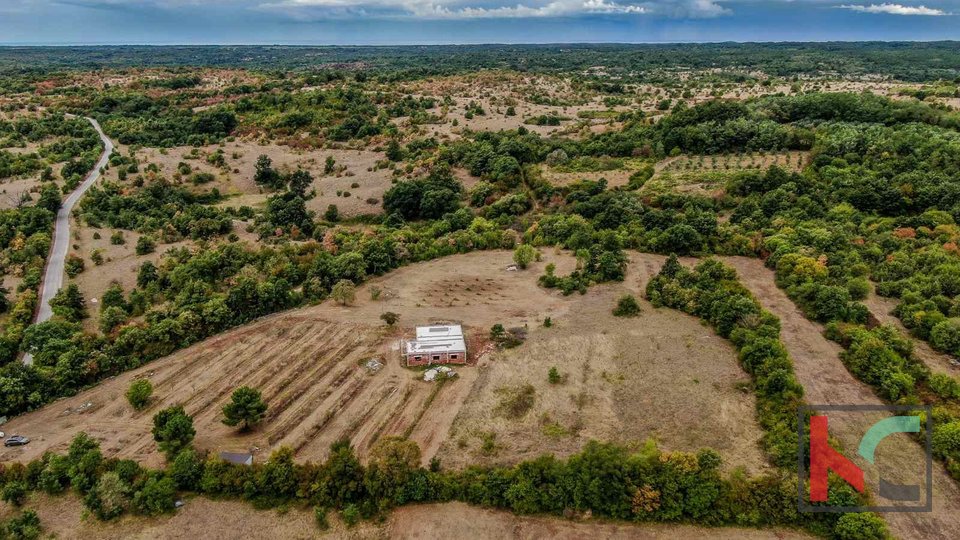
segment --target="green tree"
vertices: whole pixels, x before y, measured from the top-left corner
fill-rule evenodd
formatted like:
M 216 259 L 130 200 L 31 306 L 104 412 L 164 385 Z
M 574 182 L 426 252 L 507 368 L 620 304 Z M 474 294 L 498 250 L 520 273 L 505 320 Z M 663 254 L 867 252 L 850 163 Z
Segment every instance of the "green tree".
M 153 390 L 150 380 L 145 378 L 140 378 L 131 383 L 126 393 L 127 400 L 134 409 L 139 411 L 145 408 L 149 401 Z
M 329 204 L 324 214 L 324 220 L 331 222 L 337 222 L 339 219 L 339 210 L 336 204 Z
M 224 406 L 222 410 L 224 415 L 223 423 L 229 426 L 241 425 L 241 431 L 246 431 L 260 422 L 263 418 L 268 406 L 265 404 L 259 391 L 246 386 L 242 386 L 233 392 L 230 402 Z
M 203 463 L 192 448 L 185 448 L 178 453 L 170 466 L 169 471 L 170 476 L 174 481 L 179 489 L 186 490 L 194 490 L 198 488 L 201 477 L 203 473 Z
M 152 434 L 161 451 L 165 452 L 169 458 L 173 458 L 183 449 L 189 446 L 195 435 L 195 431 L 192 418 L 185 413 L 182 406 L 174 406 L 160 411 L 154 416 Z
M 396 313 L 392 312 L 386 312 L 380 315 L 380 319 L 384 321 L 388 326 L 394 326 L 399 319 L 400 315 Z
M 54 314 L 70 322 L 78 322 L 87 317 L 86 304 L 82 294 L 76 283 L 72 283 L 58 291 L 50 301 L 50 305 Z

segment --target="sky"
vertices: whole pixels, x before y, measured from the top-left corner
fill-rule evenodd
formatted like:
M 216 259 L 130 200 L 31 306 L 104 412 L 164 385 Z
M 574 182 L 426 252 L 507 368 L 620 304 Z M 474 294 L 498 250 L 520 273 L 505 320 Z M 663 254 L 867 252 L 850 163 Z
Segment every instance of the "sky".
M 621 43 L 755 41 L 960 40 L 960 0 L 457 0 L 0 0 L 0 44 L 289 44 L 354 45 L 617 42 Z

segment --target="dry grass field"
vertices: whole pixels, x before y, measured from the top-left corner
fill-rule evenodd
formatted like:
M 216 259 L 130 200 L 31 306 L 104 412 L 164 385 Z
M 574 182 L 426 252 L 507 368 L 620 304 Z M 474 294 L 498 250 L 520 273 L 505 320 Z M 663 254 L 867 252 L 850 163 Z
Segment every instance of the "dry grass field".
M 532 327 L 527 342 L 519 348 L 496 353 L 478 367 L 479 377 L 440 452 L 443 463 L 464 466 L 474 463 L 513 463 L 547 453 L 563 456 L 576 452 L 591 439 L 639 445 L 649 438 L 668 450 L 695 451 L 704 447 L 716 448 L 724 457 L 727 467 L 742 466 L 753 473 L 764 468 L 766 462 L 758 446 L 761 431 L 755 420 L 755 402 L 748 388 L 749 378 L 737 364 L 733 347 L 691 317 L 670 309 L 655 309 L 642 299 L 643 313 L 637 318 L 617 318 L 610 313 L 618 298 L 628 292 L 640 297 L 648 278 L 659 270 L 659 259 L 636 255 L 625 284 L 593 286 L 585 296 L 574 296 L 578 306 L 563 317 L 554 319 L 552 328 Z M 527 385 L 533 388 L 532 404 L 519 416 L 504 410 L 503 404 Z M 564 381 L 554 384 L 547 381 L 549 368 L 556 367 Z
M 516 516 L 508 512 L 470 506 L 462 503 L 416 505 L 395 509 L 383 523 L 363 522 L 349 529 L 332 512 L 328 516 L 331 528 L 323 532 L 317 528 L 311 509 L 292 508 L 282 512 L 275 510 L 258 510 L 247 504 L 235 501 L 217 501 L 201 497 L 192 497 L 174 514 L 154 518 L 126 515 L 114 521 L 102 522 L 88 516 L 81 502 L 74 496 L 52 497 L 36 494 L 25 505 L 38 513 L 45 534 L 63 540 L 107 540 L 117 538 L 168 540 L 202 538 L 212 540 L 243 538 L 272 540 L 277 538 L 290 539 L 326 538 L 366 540 L 456 538 L 487 538 L 512 539 L 552 538 L 570 540 L 591 536 L 609 539 L 659 540 L 713 538 L 720 540 L 804 540 L 812 537 L 796 531 L 785 529 L 764 530 L 732 528 L 707 528 L 688 525 L 645 524 L 638 525 L 590 520 L 575 521 L 551 517 Z M 0 507 L 0 517 L 5 518 L 14 511 L 4 502 Z

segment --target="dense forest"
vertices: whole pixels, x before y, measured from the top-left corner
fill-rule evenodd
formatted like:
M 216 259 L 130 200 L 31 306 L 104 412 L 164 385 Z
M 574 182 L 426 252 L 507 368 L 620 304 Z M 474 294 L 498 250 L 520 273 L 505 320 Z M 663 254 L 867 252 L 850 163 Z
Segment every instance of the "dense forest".
M 923 81 L 960 76 L 960 46 L 955 42 L 830 42 L 822 43 L 614 44 L 520 45 L 364 46 L 186 46 L 164 47 L 143 46 L 51 47 L 0 47 L 0 72 L 17 73 L 56 69 L 85 70 L 107 68 L 184 66 L 233 67 L 270 70 L 310 70 L 343 66 L 363 70 L 389 78 L 402 78 L 467 72 L 479 69 L 506 69 L 564 73 L 602 66 L 614 74 L 633 80 L 662 76 L 658 71 L 679 69 L 702 70 L 720 68 L 741 70 L 745 73 L 760 71 L 779 76 L 825 73 L 841 75 L 882 75 L 905 81 Z

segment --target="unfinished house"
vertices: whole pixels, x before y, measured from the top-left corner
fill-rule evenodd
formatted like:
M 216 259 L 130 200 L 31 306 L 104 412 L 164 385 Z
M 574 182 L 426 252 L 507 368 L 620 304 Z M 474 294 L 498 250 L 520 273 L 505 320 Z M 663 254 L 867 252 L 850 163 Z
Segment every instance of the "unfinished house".
M 466 345 L 461 325 L 434 325 L 432 326 L 416 327 L 416 338 L 405 342 L 403 348 L 405 359 L 407 366 L 419 366 L 437 364 L 465 364 L 467 356 Z

